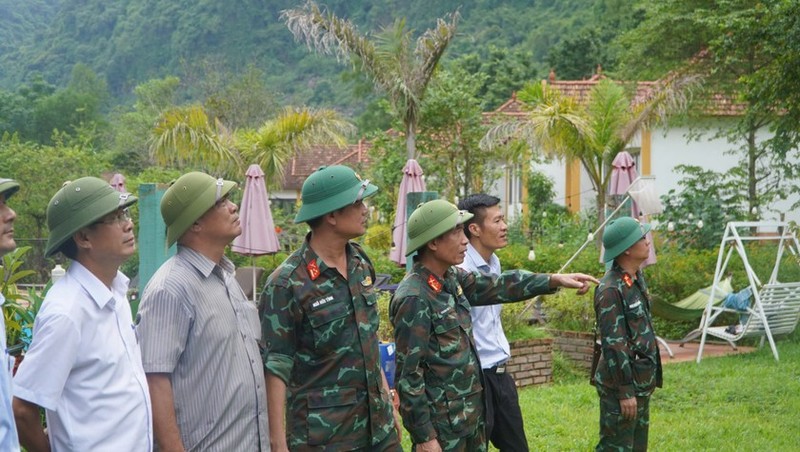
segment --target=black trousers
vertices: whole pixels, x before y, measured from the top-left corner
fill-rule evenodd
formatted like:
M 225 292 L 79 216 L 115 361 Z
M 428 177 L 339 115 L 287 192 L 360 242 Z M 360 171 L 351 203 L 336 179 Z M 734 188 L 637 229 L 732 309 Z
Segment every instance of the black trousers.
M 494 369 L 483 369 L 485 388 L 484 389 L 486 402 L 486 435 L 492 445 L 502 452 L 529 452 L 527 440 L 525 436 L 521 411 L 519 404 L 517 389 L 513 378 L 507 373 L 496 373 Z

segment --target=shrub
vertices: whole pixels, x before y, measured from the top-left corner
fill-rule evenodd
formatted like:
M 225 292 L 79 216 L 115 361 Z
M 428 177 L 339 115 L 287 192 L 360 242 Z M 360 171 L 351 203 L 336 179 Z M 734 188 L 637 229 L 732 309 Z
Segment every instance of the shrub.
M 369 227 L 364 238 L 364 244 L 372 249 L 389 250 L 392 245 L 392 234 L 391 227 L 386 224 L 376 224 Z
M 382 342 L 394 342 L 393 329 L 389 316 L 389 306 L 391 298 L 391 293 L 387 291 L 380 291 L 377 303 L 377 307 L 380 323 L 377 335 L 379 340 Z
M 578 296 L 573 290 L 561 290 L 555 294 L 543 297 L 543 308 L 545 309 L 548 325 L 551 328 L 559 330 L 569 331 L 592 332 L 595 321 L 595 315 L 593 305 L 593 289 L 586 294 Z

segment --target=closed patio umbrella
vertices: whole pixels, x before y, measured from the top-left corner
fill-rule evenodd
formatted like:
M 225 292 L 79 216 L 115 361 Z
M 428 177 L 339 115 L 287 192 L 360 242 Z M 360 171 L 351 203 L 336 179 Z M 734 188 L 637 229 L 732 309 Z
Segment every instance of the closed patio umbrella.
M 232 251 L 244 255 L 253 257 L 263 255 L 276 253 L 280 248 L 272 217 L 263 171 L 258 164 L 251 164 L 246 172 L 246 180 L 244 186 L 244 193 L 239 212 L 239 216 L 242 229 L 242 234 L 235 239 L 232 244 Z M 256 272 L 253 270 L 253 301 L 255 302 L 257 290 Z
M 390 252 L 390 259 L 403 266 L 406 262 L 407 237 L 406 230 L 407 193 L 415 192 L 423 192 L 427 190 L 423 178 L 423 171 L 418 162 L 414 159 L 409 159 L 403 169 L 403 174 L 399 189 L 394 223 L 392 230 L 393 247 Z

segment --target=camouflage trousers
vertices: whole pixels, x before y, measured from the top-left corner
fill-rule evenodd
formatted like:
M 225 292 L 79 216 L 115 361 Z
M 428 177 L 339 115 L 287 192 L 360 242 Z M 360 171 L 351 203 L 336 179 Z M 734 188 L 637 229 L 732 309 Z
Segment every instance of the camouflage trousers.
M 598 452 L 612 451 L 616 452 L 643 451 L 647 450 L 649 423 L 649 397 L 637 397 L 637 414 L 635 419 L 627 420 L 622 417 L 619 401 L 614 395 L 609 393 L 602 385 L 596 385 L 600 399 L 600 440 L 595 449 Z
M 487 446 L 484 426 L 482 425 L 472 434 L 458 438 L 447 440 L 439 439 L 440 445 L 443 451 L 452 452 L 487 452 Z M 417 449 L 415 444 L 413 451 Z

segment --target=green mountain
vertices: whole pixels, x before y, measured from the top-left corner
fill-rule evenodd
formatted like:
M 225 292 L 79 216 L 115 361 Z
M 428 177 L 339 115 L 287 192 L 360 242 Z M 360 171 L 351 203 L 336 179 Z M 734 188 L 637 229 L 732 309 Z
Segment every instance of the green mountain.
M 339 75 L 347 68 L 330 57 L 314 55 L 294 40 L 279 16 L 282 10 L 301 5 L 300 1 L 280 0 L 97 0 L 0 0 L 0 87 L 12 90 L 39 72 L 48 82 L 64 86 L 75 63 L 84 63 L 106 80 L 112 95 L 118 98 L 129 96 L 135 85 L 152 78 L 178 74 L 185 80 L 203 79 L 203 67 L 200 63 L 216 65 L 234 73 L 252 64 L 263 70 L 270 87 L 296 103 L 335 104 L 349 101 L 351 86 Z M 401 17 L 406 17 L 410 28 L 421 31 L 433 26 L 436 18 L 459 8 L 462 16 L 458 36 L 448 53 L 447 60 L 470 53 L 484 55 L 491 46 L 531 56 L 530 65 L 545 75 L 546 59 L 551 47 L 585 29 L 628 21 L 635 0 L 426 0 L 329 0 L 323 3 L 341 17 L 349 18 L 364 32 L 375 31 Z

